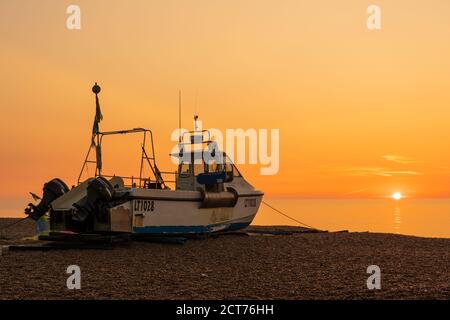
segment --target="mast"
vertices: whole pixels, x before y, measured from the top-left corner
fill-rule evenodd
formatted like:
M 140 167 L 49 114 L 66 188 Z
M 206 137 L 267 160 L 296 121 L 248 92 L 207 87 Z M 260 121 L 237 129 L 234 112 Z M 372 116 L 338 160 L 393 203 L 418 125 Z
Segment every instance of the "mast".
M 80 183 L 82 174 L 88 163 L 95 163 L 96 165 L 95 176 L 100 176 L 102 167 L 101 148 L 99 134 L 100 132 L 99 127 L 99 123 L 103 118 L 100 108 L 100 105 L 98 95 L 101 91 L 101 87 L 95 82 L 94 86 L 92 87 L 92 91 L 95 95 L 96 107 L 96 111 L 93 125 L 92 130 L 91 143 L 90 145 L 77 180 L 78 186 Z M 96 161 L 89 160 L 89 156 L 92 148 L 95 148 L 96 156 Z
M 102 162 L 101 151 L 101 147 L 99 137 L 100 130 L 99 125 L 100 121 L 104 118 L 101 112 L 100 105 L 98 95 L 101 91 L 101 87 L 95 81 L 95 85 L 92 87 L 92 91 L 95 95 L 96 106 L 96 110 L 93 127 L 92 134 L 92 146 L 95 147 L 96 155 L 96 175 L 101 176 Z

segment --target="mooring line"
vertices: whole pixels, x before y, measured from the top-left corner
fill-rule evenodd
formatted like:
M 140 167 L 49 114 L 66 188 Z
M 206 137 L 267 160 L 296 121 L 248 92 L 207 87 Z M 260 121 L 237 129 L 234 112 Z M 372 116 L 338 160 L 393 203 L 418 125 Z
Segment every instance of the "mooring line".
M 16 221 L 1 228 L 0 229 L 0 237 L 3 237 L 3 231 L 8 228 L 25 220 L 29 218 L 28 216 L 23 218 L 22 218 Z
M 298 223 L 299 224 L 314 230 L 321 231 L 323 231 L 319 229 L 304 223 L 290 216 L 275 208 L 263 200 L 262 201 L 263 205 L 264 204 L 276 212 Z

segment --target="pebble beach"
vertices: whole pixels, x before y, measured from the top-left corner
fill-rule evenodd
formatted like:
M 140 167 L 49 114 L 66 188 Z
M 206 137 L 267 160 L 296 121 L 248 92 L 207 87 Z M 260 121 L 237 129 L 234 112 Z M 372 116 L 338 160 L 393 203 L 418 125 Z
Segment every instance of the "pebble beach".
M 278 234 L 267 234 L 254 232 L 265 228 L 251 226 L 243 232 L 202 239 L 193 239 L 180 244 L 129 242 L 106 249 L 81 249 L 38 251 L 10 251 L 7 246 L 39 243 L 32 238 L 35 228 L 33 221 L 24 221 L 4 231 L 0 239 L 2 250 L 0 258 L 0 299 L 137 299 L 141 300 L 168 299 L 380 299 L 450 299 L 450 239 L 438 238 L 423 238 L 390 234 L 341 232 L 337 233 L 300 233 L 298 228 L 278 226 L 270 229 L 286 232 Z M 81 290 L 70 290 L 65 286 L 68 276 L 66 272 L 68 265 L 78 265 L 81 270 Z M 371 290 L 367 289 L 367 267 L 375 264 L 381 269 L 381 290 Z M 1 218 L 0 228 L 15 219 Z

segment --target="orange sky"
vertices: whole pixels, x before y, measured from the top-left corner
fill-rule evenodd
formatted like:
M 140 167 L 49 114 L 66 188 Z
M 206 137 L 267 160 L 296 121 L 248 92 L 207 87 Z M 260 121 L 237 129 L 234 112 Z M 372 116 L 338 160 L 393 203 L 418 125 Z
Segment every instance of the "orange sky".
M 246 0 L 84 1 L 18 0 L 0 2 L 0 104 L 2 111 L 0 122 L 0 201 L 7 207 L 21 208 L 28 200 L 27 191 L 41 192 L 43 182 L 57 176 L 71 184 L 75 182 L 87 147 L 95 108 L 91 85 L 97 80 L 103 88 L 100 96 L 104 120 L 101 124 L 103 130 L 137 127 L 148 127 L 154 130 L 157 155 L 161 168 L 175 170 L 167 155 L 171 149 L 170 133 L 177 127 L 177 95 L 180 88 L 183 92 L 184 107 L 183 122 L 190 125 L 193 113 L 198 112 L 206 127 L 220 128 L 280 128 L 280 172 L 274 176 L 259 176 L 259 166 L 245 166 L 240 169 L 254 184 L 269 196 L 321 197 L 381 197 L 398 190 L 410 197 L 448 197 L 450 193 L 450 2 L 441 0 L 356 1 Z M 382 31 L 369 31 L 366 27 L 366 8 L 370 3 L 382 6 Z M 73 2 L 81 6 L 82 30 L 66 30 L 66 7 Z

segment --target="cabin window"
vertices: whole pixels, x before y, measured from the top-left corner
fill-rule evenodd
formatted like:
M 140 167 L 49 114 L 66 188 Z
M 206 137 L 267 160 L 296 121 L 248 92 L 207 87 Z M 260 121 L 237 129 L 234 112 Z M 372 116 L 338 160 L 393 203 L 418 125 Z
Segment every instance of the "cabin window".
M 210 160 L 206 167 L 207 168 L 207 172 L 211 173 L 212 172 L 216 172 L 220 171 L 220 167 L 216 162 L 215 160 L 211 160 L 211 162 Z
M 182 162 L 180 166 L 179 173 L 180 176 L 189 176 L 190 174 L 190 164 L 185 162 Z
M 232 163 L 233 172 L 233 176 L 236 177 L 241 177 L 241 175 L 239 171 L 235 165 L 233 164 Z
M 233 177 L 242 177 L 241 173 L 239 171 L 233 163 Z
M 205 172 L 204 164 L 203 162 L 201 163 L 195 163 L 194 166 L 194 175 L 196 176 Z
M 226 172 L 232 172 L 234 177 L 241 177 L 241 174 L 240 173 L 234 164 L 227 162 L 226 165 Z
M 229 157 L 224 152 L 224 158 L 226 159 L 225 166 L 225 171 L 227 172 L 231 172 L 233 173 L 233 177 L 241 177 L 241 175 L 239 171 L 235 165 L 233 163 Z

